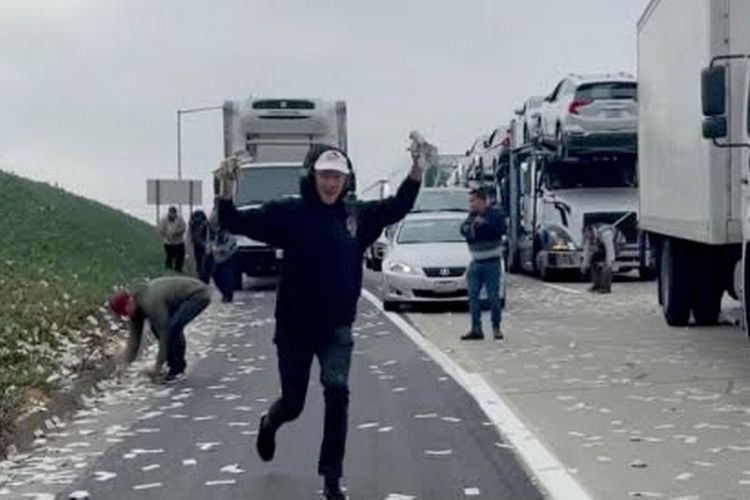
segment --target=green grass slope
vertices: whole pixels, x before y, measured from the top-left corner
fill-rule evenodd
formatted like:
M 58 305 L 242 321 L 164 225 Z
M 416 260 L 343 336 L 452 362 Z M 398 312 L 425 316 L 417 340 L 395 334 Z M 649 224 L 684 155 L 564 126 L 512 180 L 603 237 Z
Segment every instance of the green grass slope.
M 0 171 L 0 429 L 7 429 L 20 399 L 28 389 L 48 390 L 46 381 L 57 363 L 56 348 L 62 342 L 84 340 L 76 336 L 90 315 L 95 315 L 114 287 L 163 273 L 161 242 L 152 226 L 96 202 L 79 197 L 45 184 L 34 182 Z

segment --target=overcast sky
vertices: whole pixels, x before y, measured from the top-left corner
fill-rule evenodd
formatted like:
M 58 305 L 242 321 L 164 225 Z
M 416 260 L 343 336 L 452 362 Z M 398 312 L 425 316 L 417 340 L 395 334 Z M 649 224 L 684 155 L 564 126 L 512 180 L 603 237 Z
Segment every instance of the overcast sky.
M 649 0 L 375 0 L 211 0 L 0 0 L 0 168 L 31 178 L 50 181 L 153 222 L 153 209 L 145 205 L 146 179 L 176 177 L 176 109 L 216 105 L 227 99 L 256 95 L 266 97 L 321 97 L 348 101 L 350 152 L 362 187 L 400 167 L 406 171 L 407 133 L 417 127 L 445 153 L 464 151 L 477 136 L 509 121 L 513 110 L 529 96 L 548 93 L 567 72 L 636 71 L 636 22 Z M 183 164 L 185 177 L 208 181 L 222 154 L 220 112 L 211 112 L 183 117 Z

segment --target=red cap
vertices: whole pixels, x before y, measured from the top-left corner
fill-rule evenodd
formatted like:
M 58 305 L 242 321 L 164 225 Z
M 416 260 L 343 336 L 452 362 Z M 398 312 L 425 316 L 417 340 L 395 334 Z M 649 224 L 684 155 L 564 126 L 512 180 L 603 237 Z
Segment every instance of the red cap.
M 128 305 L 131 299 L 131 295 L 126 291 L 119 291 L 111 296 L 109 300 L 109 305 L 112 311 L 116 314 L 120 316 L 128 316 Z

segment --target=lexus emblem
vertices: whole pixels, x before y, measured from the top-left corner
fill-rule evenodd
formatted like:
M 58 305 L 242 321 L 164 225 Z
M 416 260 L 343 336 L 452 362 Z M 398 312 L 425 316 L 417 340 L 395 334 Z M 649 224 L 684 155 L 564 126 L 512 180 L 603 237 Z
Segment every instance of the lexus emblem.
M 445 277 L 450 275 L 450 270 L 447 268 L 441 268 L 439 272 L 440 275 Z

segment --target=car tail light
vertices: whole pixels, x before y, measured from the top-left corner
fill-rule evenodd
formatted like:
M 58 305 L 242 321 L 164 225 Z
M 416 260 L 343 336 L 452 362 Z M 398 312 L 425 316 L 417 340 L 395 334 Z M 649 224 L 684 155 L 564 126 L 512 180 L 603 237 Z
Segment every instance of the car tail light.
M 578 114 L 578 108 L 590 105 L 593 101 L 582 99 L 578 99 L 571 102 L 568 108 L 569 114 Z
M 502 141 L 501 144 L 501 146 L 508 147 L 510 144 L 510 136 L 505 136 Z

